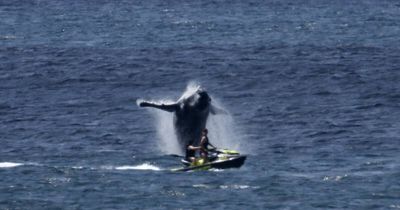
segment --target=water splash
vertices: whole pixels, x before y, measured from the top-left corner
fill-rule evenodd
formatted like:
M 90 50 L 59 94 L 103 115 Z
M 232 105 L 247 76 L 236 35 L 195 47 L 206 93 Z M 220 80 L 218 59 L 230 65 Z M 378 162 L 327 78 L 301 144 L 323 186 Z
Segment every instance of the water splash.
M 240 135 L 235 128 L 234 124 L 234 120 L 229 113 L 225 114 L 210 115 L 207 122 L 207 127 L 209 131 L 209 138 L 211 143 L 215 146 L 219 148 L 224 148 L 238 150 L 240 149 Z M 215 106 L 225 109 L 220 102 L 213 97 L 212 102 Z
M 163 152 L 165 154 L 175 154 L 182 155 L 181 152 L 180 146 L 174 129 L 173 120 L 173 114 L 161 110 L 155 109 L 151 109 L 150 111 L 154 116 L 156 120 L 156 124 L 157 134 L 159 140 L 157 143 L 159 150 Z M 168 100 L 161 101 L 161 103 L 166 103 L 164 104 L 173 103 L 172 101 Z
M 179 101 L 183 99 L 187 98 L 196 93 L 196 91 L 200 89 L 200 84 L 194 81 L 190 81 L 192 82 L 189 82 L 184 93 L 182 95 L 178 100 Z

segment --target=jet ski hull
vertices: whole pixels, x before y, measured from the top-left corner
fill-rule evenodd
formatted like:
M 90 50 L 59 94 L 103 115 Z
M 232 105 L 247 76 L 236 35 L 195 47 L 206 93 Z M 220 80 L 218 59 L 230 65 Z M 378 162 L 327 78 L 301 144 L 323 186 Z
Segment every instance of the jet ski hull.
M 186 161 L 181 161 L 188 166 L 181 168 L 171 170 L 173 171 L 184 171 L 203 170 L 207 170 L 212 168 L 219 169 L 238 168 L 240 168 L 244 163 L 247 157 L 243 155 L 237 155 L 237 156 L 225 158 L 223 159 L 218 159 L 203 164 L 197 165 L 191 165 Z

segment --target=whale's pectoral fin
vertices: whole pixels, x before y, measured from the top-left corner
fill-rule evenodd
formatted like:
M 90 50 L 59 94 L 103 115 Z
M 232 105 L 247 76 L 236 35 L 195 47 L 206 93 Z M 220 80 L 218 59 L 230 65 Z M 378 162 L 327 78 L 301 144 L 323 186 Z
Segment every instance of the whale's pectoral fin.
M 228 114 L 228 112 L 221 108 L 211 105 L 210 109 L 210 113 L 214 115 L 221 114 Z
M 179 105 L 177 104 L 159 104 L 143 101 L 144 102 L 140 102 L 139 105 L 141 107 L 151 107 L 159 109 L 166 111 L 171 112 L 177 111 L 179 109 Z

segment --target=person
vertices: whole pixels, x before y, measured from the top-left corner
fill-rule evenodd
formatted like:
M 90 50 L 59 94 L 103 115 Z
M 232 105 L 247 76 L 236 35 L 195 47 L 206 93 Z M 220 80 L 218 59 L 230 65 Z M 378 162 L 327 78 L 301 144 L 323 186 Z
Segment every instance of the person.
M 202 130 L 202 135 L 200 143 L 200 149 L 201 157 L 205 158 L 207 161 L 208 157 L 208 152 L 209 148 L 207 147 L 211 146 L 214 149 L 216 149 L 216 147 L 210 143 L 207 135 L 208 133 L 208 129 L 206 128 Z
M 195 162 L 196 158 L 195 159 L 195 154 L 196 150 L 200 150 L 201 148 L 202 147 L 197 147 L 193 146 L 190 144 L 189 143 L 186 147 L 186 151 L 185 158 L 186 160 L 192 162 L 192 163 Z

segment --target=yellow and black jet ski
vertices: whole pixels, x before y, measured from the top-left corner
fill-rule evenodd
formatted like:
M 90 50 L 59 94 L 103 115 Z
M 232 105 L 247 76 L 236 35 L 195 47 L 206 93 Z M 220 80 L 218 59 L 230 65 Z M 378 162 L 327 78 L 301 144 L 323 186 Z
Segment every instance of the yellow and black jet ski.
M 218 169 L 236 168 L 240 168 L 244 163 L 246 159 L 246 155 L 241 155 L 238 151 L 225 149 L 218 149 L 214 150 L 210 150 L 209 153 L 208 159 L 202 158 L 197 158 L 193 163 L 183 158 L 181 161 L 184 166 L 176 169 L 172 169 L 172 171 L 183 171 L 204 170 L 208 170 L 213 168 Z

